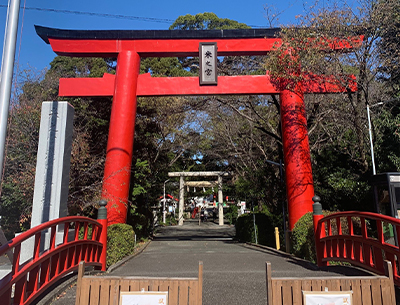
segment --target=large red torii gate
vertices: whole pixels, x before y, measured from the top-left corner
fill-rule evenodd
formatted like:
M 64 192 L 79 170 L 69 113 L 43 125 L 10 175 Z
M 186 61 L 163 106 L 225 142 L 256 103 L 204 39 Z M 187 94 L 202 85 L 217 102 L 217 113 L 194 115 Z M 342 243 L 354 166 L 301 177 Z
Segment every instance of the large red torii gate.
M 266 55 L 274 46 L 283 43 L 277 36 L 279 29 L 207 30 L 203 31 L 155 30 L 146 31 L 114 30 L 107 31 L 99 30 L 63 30 L 36 26 L 37 34 L 59 55 L 81 57 L 117 57 L 117 66 L 116 75 L 106 74 L 101 78 L 60 78 L 59 96 L 112 96 L 113 98 L 103 184 L 102 197 L 108 201 L 108 220 L 109 224 L 126 222 L 136 111 L 136 101 L 138 96 L 205 95 L 247 95 L 280 94 L 282 130 L 288 201 L 289 225 L 290 231 L 301 216 L 312 210 L 314 191 L 304 101 L 304 93 L 335 93 L 347 90 L 356 91 L 356 84 L 352 81 L 345 87 L 331 78 L 310 77 L 296 86 L 296 92 L 278 88 L 272 84 L 269 75 L 219 76 L 217 85 L 199 85 L 199 77 L 174 77 L 154 78 L 149 74 L 139 74 L 140 58 L 149 57 L 177 57 L 199 56 L 199 43 L 217 43 L 219 56 Z M 328 44 L 331 49 L 348 49 L 360 45 L 362 38 L 356 37 L 349 40 L 335 40 Z

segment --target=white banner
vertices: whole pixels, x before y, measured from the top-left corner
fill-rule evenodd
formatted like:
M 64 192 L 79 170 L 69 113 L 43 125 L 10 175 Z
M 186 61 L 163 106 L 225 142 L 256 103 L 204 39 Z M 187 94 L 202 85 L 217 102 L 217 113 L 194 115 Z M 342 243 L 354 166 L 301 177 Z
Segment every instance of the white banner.
M 119 305 L 168 305 L 168 292 L 151 292 L 146 291 L 142 292 L 121 292 L 120 297 L 120 301 Z
M 303 291 L 304 303 L 306 305 L 352 305 L 352 291 L 327 292 L 319 291 L 318 292 L 314 291 Z

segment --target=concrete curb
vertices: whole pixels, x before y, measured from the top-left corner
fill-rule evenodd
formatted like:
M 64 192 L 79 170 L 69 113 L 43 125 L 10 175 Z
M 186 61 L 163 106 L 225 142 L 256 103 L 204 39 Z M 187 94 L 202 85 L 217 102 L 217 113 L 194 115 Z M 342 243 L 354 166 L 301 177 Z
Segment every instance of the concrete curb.
M 307 260 L 299 258 L 293 255 L 276 249 L 268 246 L 258 244 L 247 242 L 246 241 L 246 245 L 255 247 L 267 250 L 273 252 L 289 259 L 291 259 L 302 263 L 308 265 L 310 269 L 316 271 L 321 269 L 318 266 L 311 262 Z

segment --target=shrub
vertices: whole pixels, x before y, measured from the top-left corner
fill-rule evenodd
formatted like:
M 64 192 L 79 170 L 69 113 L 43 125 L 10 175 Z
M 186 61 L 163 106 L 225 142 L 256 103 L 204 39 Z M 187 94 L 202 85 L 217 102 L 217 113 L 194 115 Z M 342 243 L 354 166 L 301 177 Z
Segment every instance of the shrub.
M 267 215 L 263 213 L 255 213 L 255 220 L 256 224 L 257 234 L 258 243 L 266 246 L 275 247 L 275 243 L 274 228 L 275 227 L 273 219 Z M 255 242 L 254 226 L 253 219 L 253 213 L 241 215 L 237 220 L 235 225 L 236 231 L 236 238 L 243 242 Z
M 315 242 L 313 224 L 313 215 L 311 211 L 302 216 L 296 223 L 293 229 L 292 234 L 292 251 L 295 256 L 314 262 L 316 261 L 315 246 Z
M 230 205 L 226 214 L 225 215 L 230 225 L 231 224 L 235 224 L 237 220 L 238 216 L 238 208 L 236 204 L 234 205 Z
M 113 264 L 117 262 L 123 258 L 133 253 L 134 247 L 134 232 L 132 226 L 125 224 L 114 224 L 108 227 L 107 236 L 107 260 L 106 264 L 107 268 Z

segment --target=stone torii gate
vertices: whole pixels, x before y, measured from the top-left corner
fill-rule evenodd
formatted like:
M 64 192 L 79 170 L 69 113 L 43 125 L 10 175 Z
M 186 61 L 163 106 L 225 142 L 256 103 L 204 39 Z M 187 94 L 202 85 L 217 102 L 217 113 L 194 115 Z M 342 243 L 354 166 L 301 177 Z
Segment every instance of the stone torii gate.
M 106 74 L 101 78 L 82 78 L 60 79 L 59 95 L 72 97 L 81 96 L 108 96 L 113 97 L 103 183 L 102 197 L 107 200 L 108 224 L 126 223 L 136 111 L 136 100 L 138 96 L 209 95 L 265 95 L 280 94 L 282 132 L 288 203 L 289 225 L 290 231 L 301 216 L 312 210 L 312 198 L 314 194 L 304 101 L 304 93 L 333 93 L 356 90 L 356 83 L 352 80 L 345 86 L 328 76 L 310 77 L 295 85 L 296 92 L 278 87 L 272 83 L 267 71 L 266 75 L 214 76 L 209 82 L 207 76 L 210 69 L 202 70 L 199 77 L 153 77 L 149 74 L 139 74 L 140 59 L 147 57 L 200 57 L 201 65 L 217 64 L 202 57 L 209 55 L 209 51 L 213 51 L 215 56 L 231 56 L 266 55 L 274 46 L 281 45 L 282 41 L 278 36 L 280 29 L 248 29 L 226 30 L 152 30 L 148 31 L 112 30 L 63 30 L 36 26 L 36 32 L 58 55 L 82 57 L 106 57 L 117 58 L 116 75 Z M 328 43 L 331 50 L 348 49 L 359 46 L 363 37 L 351 37 L 343 40 L 336 39 Z
M 224 225 L 223 214 L 223 206 L 222 177 L 225 176 L 229 176 L 230 174 L 226 172 L 222 172 L 214 171 L 213 172 L 209 171 L 210 172 L 172 172 L 168 173 L 168 177 L 180 177 L 179 192 L 179 225 L 183 225 L 183 221 L 184 199 L 184 190 L 185 184 L 184 177 L 218 177 L 218 182 L 217 180 L 218 188 L 218 205 L 219 225 Z

